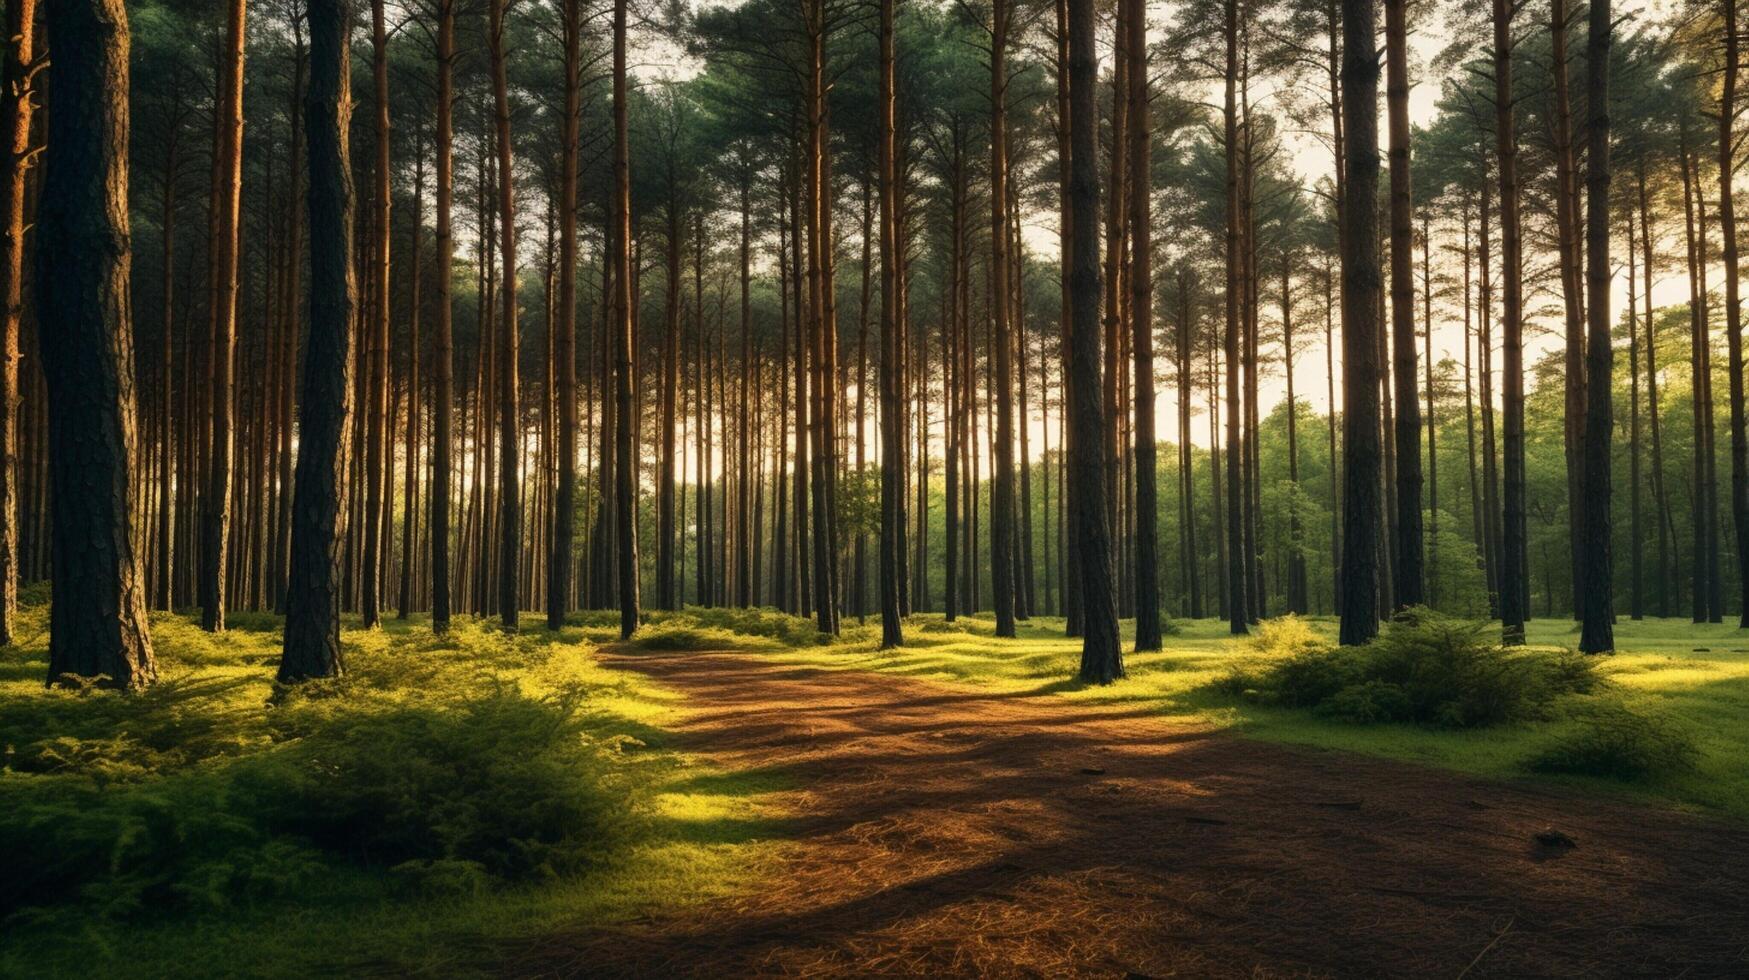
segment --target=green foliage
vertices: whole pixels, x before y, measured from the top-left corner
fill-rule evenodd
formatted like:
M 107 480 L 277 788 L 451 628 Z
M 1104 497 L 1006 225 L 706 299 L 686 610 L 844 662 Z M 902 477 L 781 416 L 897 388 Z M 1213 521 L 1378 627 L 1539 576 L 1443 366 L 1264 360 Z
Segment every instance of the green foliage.
M 838 641 L 832 635 L 819 632 L 816 621 L 808 617 L 795 616 L 768 608 L 688 607 L 683 611 L 654 613 L 634 637 L 634 644 L 642 648 L 675 650 L 744 649 L 771 647 L 795 648 L 830 645 Z
M 355 671 L 343 678 L 275 692 L 268 663 L 278 635 L 244 627 L 215 637 L 174 621 L 154 629 L 167 680 L 143 694 L 31 689 L 10 682 L 0 703 L 0 734 L 7 747 L 0 788 L 0 914 L 35 921 L 61 917 L 124 919 L 309 894 L 367 874 L 393 870 L 401 882 L 448 891 L 476 891 L 513 881 L 549 879 L 599 866 L 645 833 L 649 771 L 636 766 L 636 745 L 594 703 L 615 692 L 590 673 L 586 646 L 512 639 L 467 623 L 447 642 L 424 633 L 367 633 L 348 658 Z
M 1568 653 L 1513 652 L 1483 638 L 1485 625 L 1453 619 L 1420 607 L 1400 614 L 1373 643 L 1357 648 L 1331 648 L 1302 623 L 1274 621 L 1261 627 L 1253 648 L 1282 658 L 1238 681 L 1228 680 L 1221 689 L 1249 691 L 1285 707 L 1308 708 L 1330 717 L 1356 723 L 1408 722 L 1446 728 L 1473 728 L 1546 717 L 1557 698 L 1593 690 L 1597 681 L 1592 661 Z
M 1694 735 L 1687 728 L 1662 717 L 1641 712 L 1620 703 L 1606 702 L 1588 705 L 1574 711 L 1570 725 L 1539 748 L 1525 762 L 1526 769 L 1538 773 L 1584 775 L 1628 782 L 1644 782 L 1694 771 L 1699 750 Z

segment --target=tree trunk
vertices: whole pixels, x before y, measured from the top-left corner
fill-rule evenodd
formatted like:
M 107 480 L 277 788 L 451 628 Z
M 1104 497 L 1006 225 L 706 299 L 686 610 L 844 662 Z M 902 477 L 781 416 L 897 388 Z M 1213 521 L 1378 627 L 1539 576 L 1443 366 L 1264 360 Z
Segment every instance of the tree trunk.
M 1249 604 L 1243 533 L 1243 487 L 1240 470 L 1244 452 L 1240 435 L 1243 418 L 1240 381 L 1241 297 L 1242 284 L 1239 243 L 1238 140 L 1236 93 L 1238 66 L 1238 0 L 1227 0 L 1225 8 L 1226 26 L 1226 66 L 1224 120 L 1226 218 L 1225 239 L 1226 296 L 1225 300 L 1226 444 L 1226 534 L 1227 564 L 1226 575 L 1227 612 L 1230 632 L 1238 636 L 1248 632 Z
M 416 137 L 416 156 L 414 194 L 414 218 L 411 229 L 409 257 L 409 302 L 406 387 L 407 405 L 405 442 L 406 472 L 403 498 L 402 563 L 398 594 L 397 619 L 407 619 L 417 598 L 418 562 L 417 558 L 418 492 L 420 469 L 419 453 L 421 442 L 420 361 L 422 354 L 420 334 L 422 271 L 423 196 L 425 188 L 424 142 Z
M 994 467 L 991 495 L 991 540 L 992 596 L 997 637 L 1015 636 L 1014 527 L 1013 397 L 1012 330 L 1007 189 L 1006 82 L 1005 59 L 1011 15 L 1007 0 L 994 0 L 992 11 L 991 88 L 991 203 L 992 227 L 990 274 L 992 335 L 995 389 L 991 394 L 997 409 L 993 445 Z
M 433 633 L 442 635 L 448 632 L 452 591 L 450 564 L 451 476 L 454 451 L 452 438 L 453 388 L 452 270 L 454 261 L 453 206 L 453 74 L 455 57 L 454 8 L 456 0 L 437 0 L 437 94 L 435 142 L 436 217 L 435 238 L 437 271 L 435 304 L 437 317 L 432 344 L 434 365 L 432 473 L 429 523 Z
M 1421 425 L 1419 404 L 1412 266 L 1413 258 L 1413 216 L 1411 196 L 1406 19 L 1407 0 L 1385 0 L 1387 76 L 1387 104 L 1390 168 L 1390 225 L 1391 327 L 1394 389 L 1396 469 L 1395 572 L 1392 594 L 1398 608 L 1425 603 L 1422 518 L 1423 482 L 1420 449 Z
M 36 0 L 14 0 L 6 9 L 7 46 L 4 63 L 4 88 L 0 98 L 0 190 L 0 277 L 0 395 L 0 647 L 14 643 L 18 579 L 20 575 L 18 414 L 21 406 L 19 380 L 26 190 L 34 89 L 33 73 L 40 67 L 35 48 Z M 163 225 L 164 232 L 163 387 L 159 397 L 162 442 L 169 445 L 170 374 L 169 370 L 174 229 L 175 179 L 177 160 L 177 132 L 168 133 Z M 167 450 L 160 471 L 159 573 L 157 587 L 167 606 L 169 557 L 169 471 Z
M 1584 555 L 1586 521 L 1584 513 L 1590 499 L 1584 487 L 1587 386 L 1585 343 L 1586 318 L 1582 283 L 1577 179 L 1572 142 L 1567 47 L 1569 21 L 1568 0 L 1550 0 L 1551 67 L 1554 100 L 1553 136 L 1556 178 L 1556 216 L 1558 264 L 1563 300 L 1565 336 L 1565 416 L 1563 432 L 1568 493 L 1568 524 L 1575 619 L 1580 617 L 1584 605 L 1581 598 L 1588 562 Z
M 351 216 L 354 200 L 346 111 L 350 103 L 349 38 L 352 21 L 351 0 L 311 0 L 308 7 L 311 36 L 311 75 L 306 101 L 309 161 L 309 219 L 311 254 L 309 333 L 304 361 L 298 455 L 292 515 L 285 643 L 278 674 L 280 682 L 339 675 L 343 669 L 339 634 L 341 537 L 339 523 L 345 495 L 344 479 L 353 372 L 352 325 L 357 309 Z
M 1611 284 L 1610 245 L 1608 66 L 1613 34 L 1610 0 L 1590 0 L 1587 57 L 1587 174 L 1586 187 L 1587 329 L 1586 348 L 1587 381 L 1584 441 L 1584 529 L 1580 651 L 1600 654 L 1613 651 L 1613 561 L 1611 535 L 1611 447 L 1613 428 L 1613 403 L 1610 288 Z M 1737 420 L 1741 420 L 1741 377 L 1735 380 Z
M 1056 88 L 1057 102 L 1058 191 L 1060 200 L 1060 339 L 1062 370 L 1061 410 L 1066 417 L 1072 415 L 1070 352 L 1073 317 L 1073 294 L 1071 281 L 1073 235 L 1069 233 L 1073 226 L 1072 149 L 1072 102 L 1070 84 L 1071 43 L 1069 19 L 1069 0 L 1056 0 L 1057 28 Z M 1079 528 L 1077 511 L 1085 497 L 1082 490 L 1065 479 L 1062 492 L 1063 527 L 1062 545 L 1063 581 L 1062 610 L 1065 620 L 1065 636 L 1082 636 L 1080 545 L 1074 528 Z M 1064 438 L 1062 450 L 1065 470 L 1073 448 L 1074 424 L 1063 425 Z
M 63 0 L 49 6 L 46 23 L 49 45 L 56 53 L 48 72 L 54 103 L 48 119 L 46 172 L 37 217 L 36 283 L 39 332 L 48 407 L 48 451 L 54 570 L 50 622 L 48 682 L 55 685 L 67 678 L 100 678 L 101 685 L 136 690 L 155 682 L 157 676 L 131 522 L 136 437 L 132 340 L 129 304 L 129 217 L 127 212 L 128 88 L 128 20 L 121 0 Z
M 1492 0 L 1493 46 L 1496 121 L 1495 130 L 1501 233 L 1503 311 L 1502 315 L 1504 446 L 1504 488 L 1500 591 L 1500 609 L 1504 640 L 1509 644 L 1522 644 L 1529 597 L 1526 513 L 1526 487 L 1524 429 L 1522 253 L 1520 229 L 1514 94 L 1512 76 L 1511 4 L 1506 0 Z
M 678 185 L 673 169 L 677 162 L 669 159 L 667 212 L 667 271 L 661 402 L 661 440 L 657 494 L 657 603 L 660 608 L 671 610 L 679 608 L 675 592 L 675 570 L 676 401 L 679 382 L 682 224 L 678 199 Z M 700 411 L 700 429 L 699 490 L 702 515 L 706 495 L 704 446 L 707 442 L 707 417 Z M 699 603 L 708 604 L 704 589 L 710 577 L 702 546 L 698 554 Z M 701 546 L 709 524 L 702 519 L 699 524 Z M 704 392 L 700 387 L 700 405 L 705 405 Z M 696 335 L 698 343 L 702 344 L 702 336 Z
M 898 290 L 896 163 L 896 107 L 895 0 L 881 0 L 879 8 L 878 156 L 881 315 L 880 328 L 881 514 L 879 548 L 879 590 L 882 622 L 881 649 L 895 648 L 902 643 L 900 564 L 903 559 L 899 538 L 905 477 L 902 450 L 903 437 L 899 362 L 900 350 Z M 947 618 L 954 616 L 953 543 L 949 540 Z M 953 469 L 949 467 L 949 536 L 953 535 Z
M 1151 259 L 1151 128 L 1149 124 L 1146 1 L 1128 0 L 1128 48 L 1132 62 L 1129 74 L 1129 221 L 1133 247 L 1129 282 L 1134 366 L 1134 444 L 1136 481 L 1135 648 L 1138 652 L 1159 650 L 1162 646 L 1158 560 L 1158 517 L 1152 305 L 1153 281 Z
M 1342 291 L 1344 372 L 1343 455 L 1343 530 L 1340 640 L 1344 645 L 1366 643 L 1376 634 L 1378 623 L 1378 538 L 1380 515 L 1379 335 L 1380 331 L 1378 228 L 1375 212 L 1379 163 L 1377 132 L 1377 89 L 1379 69 L 1374 51 L 1375 9 L 1367 0 L 1342 0 L 1343 46 L 1342 92 L 1346 191 L 1339 216 L 1342 227 Z
M 1671 592 L 1677 581 L 1675 563 L 1671 561 L 1670 548 L 1676 537 L 1665 479 L 1658 379 L 1658 361 L 1652 292 L 1654 235 L 1652 228 L 1645 166 L 1643 160 L 1636 170 L 1636 190 L 1641 232 L 1641 246 L 1645 307 L 1645 337 L 1648 417 L 1650 426 L 1652 482 L 1656 522 L 1658 526 L 1658 556 L 1657 577 L 1660 583 L 1657 616 L 1670 616 Z
M 223 632 L 226 601 L 225 561 L 229 548 L 232 489 L 231 469 L 234 440 L 234 377 L 242 153 L 243 108 L 242 104 L 246 8 L 244 0 L 229 3 L 224 67 L 221 73 L 214 167 L 215 183 L 213 198 L 218 210 L 213 220 L 213 275 L 210 353 L 211 438 L 206 501 L 202 529 L 202 628 L 212 632 Z
M 631 219 L 626 58 L 627 0 L 615 0 L 613 10 L 613 70 L 612 85 L 615 138 L 613 165 L 614 175 L 613 244 L 615 303 L 613 328 L 615 373 L 617 479 L 615 485 L 621 640 L 630 638 L 640 622 L 636 525 L 636 462 L 632 435 L 637 422 L 633 404 L 634 325 L 631 256 Z
M 369 307 L 368 382 L 366 386 L 365 511 L 361 605 L 361 626 L 371 629 L 380 623 L 380 555 L 386 518 L 389 409 L 390 257 L 392 238 L 392 192 L 389 145 L 390 135 L 387 32 L 383 0 L 372 0 L 375 160 L 374 220 L 369 258 L 375 300 Z
M 1724 52 L 1718 138 L 1720 200 L 1719 213 L 1724 268 L 1729 389 L 1731 480 L 1731 503 L 1738 570 L 1740 628 L 1749 628 L 1749 428 L 1745 415 L 1745 371 L 1739 257 L 1733 194 L 1736 140 L 1734 128 L 1741 39 L 1736 0 L 1721 0 L 1724 25 Z M 1594 39 L 1599 31 L 1594 11 L 1592 33 Z
M 1630 565 L 1630 618 L 1636 621 L 1644 619 L 1642 512 L 1642 463 L 1640 394 L 1641 376 L 1639 353 L 1637 251 L 1634 210 L 1631 204 L 1626 208 L 1627 224 L 1627 310 L 1628 315 L 1630 416 L 1629 433 L 1630 493 L 1629 518 Z
M 521 557 L 520 469 L 522 464 L 518 361 L 519 357 L 513 157 L 505 50 L 504 17 L 507 0 L 491 0 L 489 29 L 495 109 L 499 204 L 502 242 L 503 281 L 500 298 L 502 306 L 499 327 L 499 463 L 499 555 L 498 606 L 504 627 L 515 629 L 518 625 L 520 605 L 519 568 Z
M 1072 324 L 1069 351 L 1075 429 L 1072 470 L 1073 480 L 1090 505 L 1077 508 L 1083 612 L 1083 644 L 1079 675 L 1084 682 L 1108 684 L 1124 675 L 1118 628 L 1108 525 L 1097 502 L 1104 500 L 1103 419 L 1101 412 L 1098 208 L 1095 18 L 1092 0 L 1068 0 L 1070 39 L 1072 241 L 1071 294 Z

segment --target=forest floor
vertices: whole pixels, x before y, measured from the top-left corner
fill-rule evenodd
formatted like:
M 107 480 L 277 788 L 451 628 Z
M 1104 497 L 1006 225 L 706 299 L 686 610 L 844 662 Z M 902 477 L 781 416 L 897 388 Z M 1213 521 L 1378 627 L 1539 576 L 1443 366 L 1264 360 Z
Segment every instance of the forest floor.
M 700 975 L 939 974 L 1272 976 L 1289 974 L 1742 976 L 1749 969 L 1748 836 L 1738 823 L 1543 785 L 1487 779 L 1407 763 L 1234 737 L 1211 726 L 1174 721 L 1149 704 L 1067 702 L 1047 691 L 993 689 L 797 663 L 739 652 L 620 651 L 603 659 L 685 696 L 690 709 L 677 725 L 679 746 L 765 788 L 758 834 L 778 837 L 775 862 L 752 889 L 613 926 L 540 939 L 521 948 L 504 967 L 510 974 Z

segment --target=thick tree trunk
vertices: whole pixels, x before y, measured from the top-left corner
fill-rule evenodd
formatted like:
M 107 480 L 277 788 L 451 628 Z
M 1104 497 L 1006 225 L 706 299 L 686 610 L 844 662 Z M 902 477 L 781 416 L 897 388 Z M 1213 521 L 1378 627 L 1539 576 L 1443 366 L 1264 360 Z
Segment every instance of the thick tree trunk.
M 1377 92 L 1379 68 L 1374 51 L 1375 11 L 1369 0 L 1342 0 L 1343 54 L 1342 82 L 1345 173 L 1345 194 L 1339 218 L 1342 230 L 1342 291 L 1344 371 L 1343 458 L 1343 527 L 1340 641 L 1345 645 L 1368 642 L 1378 628 L 1378 547 L 1380 514 L 1380 427 L 1378 394 L 1380 386 L 1380 284 L 1378 253 L 1378 225 L 1375 213 L 1379 164 L 1377 132 Z
M 1611 445 L 1613 432 L 1610 243 L 1608 65 L 1613 36 L 1610 0 L 1590 0 L 1587 57 L 1587 177 L 1586 184 L 1587 332 L 1586 345 L 1587 391 L 1584 440 L 1583 575 L 1580 605 L 1582 624 L 1579 650 L 1590 654 L 1613 651 L 1613 561 L 1611 537 Z M 1736 379 L 1736 392 L 1741 392 L 1741 378 Z
M 1072 322 L 1069 350 L 1075 430 L 1072 469 L 1073 481 L 1090 504 L 1077 509 L 1083 612 L 1083 644 L 1079 675 L 1084 682 L 1107 684 L 1123 676 L 1108 525 L 1098 503 L 1104 500 L 1103 419 L 1098 396 L 1101 390 L 1099 296 L 1100 292 L 1098 208 L 1095 18 L 1092 0 L 1068 0 L 1070 43 L 1072 241 L 1071 296 Z
M 46 173 L 37 218 L 36 280 L 39 336 L 46 382 L 53 560 L 48 682 L 55 685 L 67 678 L 100 678 L 103 685 L 135 690 L 153 683 L 158 676 L 146 619 L 143 584 L 130 521 L 136 446 L 132 337 L 129 303 L 131 250 L 127 198 L 129 27 L 122 0 L 58 0 L 47 10 L 47 38 L 55 54 L 48 73 L 54 101 L 48 120 Z
M 1073 293 L 1071 281 L 1073 238 L 1072 137 L 1072 103 L 1070 83 L 1071 44 L 1069 18 L 1069 0 L 1056 0 L 1057 30 L 1056 86 L 1057 108 L 1058 190 L 1060 201 L 1059 253 L 1061 282 L 1060 339 L 1062 374 L 1061 408 L 1065 416 L 1072 416 L 1072 373 L 1070 369 L 1073 314 Z M 1072 480 L 1064 480 L 1062 497 L 1063 521 L 1062 549 L 1063 577 L 1062 611 L 1065 619 L 1065 636 L 1082 636 L 1080 545 L 1075 528 L 1079 528 L 1077 511 L 1085 498 L 1081 488 L 1075 487 Z M 1074 423 L 1064 424 L 1063 458 L 1065 471 L 1073 449 Z
M 1158 559 L 1158 515 L 1152 303 L 1153 281 L 1151 259 L 1151 132 L 1148 101 L 1147 10 L 1146 0 L 1125 0 L 1128 6 L 1128 48 L 1132 62 L 1129 74 L 1129 223 L 1131 231 L 1130 308 L 1134 366 L 1134 444 L 1136 480 L 1135 647 L 1138 652 L 1159 650 L 1162 645 Z
M 298 457 L 293 501 L 285 640 L 278 676 L 281 683 L 337 675 L 344 670 L 339 636 L 341 535 L 339 522 L 345 498 L 347 435 L 353 384 L 352 322 L 357 310 L 351 214 L 354 200 L 346 111 L 350 104 L 349 39 L 352 20 L 351 0 L 310 0 L 311 71 L 306 103 L 309 158 L 309 221 L 311 252 L 309 334 L 304 359 Z

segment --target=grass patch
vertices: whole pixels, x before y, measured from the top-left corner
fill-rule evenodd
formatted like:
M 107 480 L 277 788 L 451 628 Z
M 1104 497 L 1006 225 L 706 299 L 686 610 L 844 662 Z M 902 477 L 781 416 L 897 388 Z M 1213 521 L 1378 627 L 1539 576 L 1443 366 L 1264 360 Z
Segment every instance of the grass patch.
M 1684 726 L 1669 719 L 1640 711 L 1619 703 L 1604 702 L 1576 708 L 1568 724 L 1526 760 L 1526 768 L 1532 772 L 1596 777 L 1632 782 L 1651 782 L 1694 771 L 1698 750 L 1694 735 Z
M 46 607 L 26 606 L 19 635 L 37 638 L 0 653 L 0 877 L 0 975 L 299 975 L 351 971 L 487 973 L 508 944 L 745 887 L 774 827 L 758 802 L 770 779 L 715 771 L 667 747 L 663 727 L 682 710 L 673 696 L 642 679 L 600 667 L 582 628 L 514 635 L 464 620 L 441 640 L 418 622 L 345 632 L 349 674 L 280 691 L 271 682 L 280 637 L 273 617 L 236 616 L 225 635 L 208 635 L 182 616 L 154 616 L 154 637 L 164 681 L 141 695 L 44 688 Z

